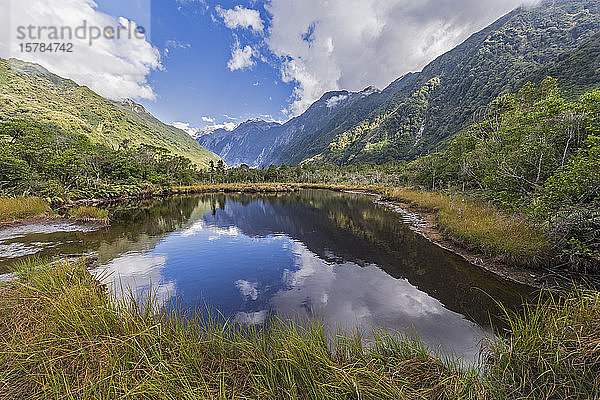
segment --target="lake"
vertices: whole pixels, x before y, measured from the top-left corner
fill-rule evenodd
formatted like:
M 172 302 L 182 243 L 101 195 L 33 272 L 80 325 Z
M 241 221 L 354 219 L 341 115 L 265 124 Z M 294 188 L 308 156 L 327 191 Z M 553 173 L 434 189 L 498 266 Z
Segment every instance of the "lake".
M 421 339 L 432 346 L 441 345 L 470 362 L 477 359 L 481 340 L 491 334 L 491 325 L 502 326 L 496 300 L 513 310 L 532 294 L 533 289 L 500 278 L 429 242 L 404 222 L 402 215 L 385 205 L 375 203 L 373 196 L 317 190 L 302 190 L 298 192 L 278 194 L 210 194 L 123 203 L 111 206 L 111 227 L 101 228 L 64 222 L 18 226 L 0 231 L 0 272 L 8 271 L 11 264 L 31 255 L 46 257 L 82 254 L 98 258 L 92 273 L 104 280 L 115 293 L 132 292 L 141 297 L 150 290 L 163 302 L 176 300 L 179 307 L 202 312 L 207 308 L 229 319 L 248 324 L 262 324 L 270 317 L 317 317 L 334 329 L 363 329 L 367 338 L 372 327 L 407 333 L 417 332 Z

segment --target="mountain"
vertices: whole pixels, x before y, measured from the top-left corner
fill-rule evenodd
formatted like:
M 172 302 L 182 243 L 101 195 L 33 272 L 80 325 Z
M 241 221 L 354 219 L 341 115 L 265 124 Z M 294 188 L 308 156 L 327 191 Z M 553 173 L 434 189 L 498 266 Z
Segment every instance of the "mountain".
M 538 73 L 547 66 L 555 64 L 567 54 L 576 54 L 582 47 L 589 46 L 600 30 L 600 0 L 555 0 L 543 1 L 535 8 L 519 8 L 501 18 L 485 29 L 473 35 L 458 47 L 439 57 L 424 68 L 413 82 L 405 87 L 358 125 L 338 135 L 317 154 L 304 153 L 302 157 L 342 164 L 372 162 L 380 163 L 401 159 L 411 159 L 442 146 L 444 141 L 464 128 L 479 110 L 500 94 L 515 90 L 529 80 L 539 83 L 546 75 Z M 568 77 L 581 83 L 580 88 L 589 89 L 600 82 L 596 77 L 584 84 L 583 77 L 574 76 Z M 593 68 L 594 60 L 588 58 L 579 68 Z M 559 75 L 559 83 L 563 84 L 565 76 Z
M 217 161 L 219 157 L 203 148 L 185 132 L 170 125 L 165 124 L 147 112 L 144 107 L 128 99 L 118 102 L 105 99 L 86 87 L 52 73 L 38 65 L 14 59 L 6 60 L 0 58 L 0 120 L 18 118 L 58 126 L 68 131 L 86 134 L 94 142 L 107 144 L 115 148 L 125 141 L 135 144 L 148 144 L 159 147 L 163 147 L 176 154 L 184 156 L 201 166 L 207 165 L 210 160 Z
M 268 122 L 258 119 L 252 119 L 238 125 L 234 130 L 228 131 L 224 129 L 218 129 L 210 133 L 195 137 L 199 144 L 219 155 L 227 165 L 233 166 L 237 166 L 241 164 L 248 164 L 255 167 L 262 157 L 261 153 L 269 144 L 264 133 L 281 125 L 276 122 Z
M 362 92 L 335 91 L 327 93 L 308 108 L 306 112 L 282 125 L 259 133 L 256 140 L 240 143 L 225 134 L 220 137 L 220 145 L 236 154 L 236 158 L 252 166 L 271 164 L 311 162 L 316 163 L 327 162 L 342 165 L 357 163 L 383 163 L 396 160 L 410 160 L 444 146 L 449 139 L 472 122 L 474 115 L 500 94 L 517 90 L 528 81 L 539 83 L 548 75 L 555 77 L 570 97 L 575 97 L 583 92 L 600 86 L 600 0 L 543 0 L 534 7 L 516 9 L 502 17 L 455 48 L 434 60 L 420 72 L 404 75 L 381 92 L 370 88 Z M 208 136 L 199 142 L 216 151 Z
M 268 123 L 258 120 L 251 120 L 239 126 L 231 132 L 215 132 L 197 138 L 198 142 L 203 146 L 221 156 L 228 165 L 248 164 L 249 166 L 258 167 L 269 164 L 294 163 L 303 161 L 295 157 L 297 147 L 309 147 L 313 145 L 313 141 L 323 136 L 320 132 L 346 128 L 351 126 L 365 117 L 372 111 L 385 102 L 396 91 L 411 79 L 407 77 L 406 80 L 399 80 L 391 85 L 386 90 L 381 91 L 373 87 L 369 87 L 359 92 L 341 91 L 333 91 L 326 93 L 300 116 L 291 119 L 282 125 L 275 123 Z

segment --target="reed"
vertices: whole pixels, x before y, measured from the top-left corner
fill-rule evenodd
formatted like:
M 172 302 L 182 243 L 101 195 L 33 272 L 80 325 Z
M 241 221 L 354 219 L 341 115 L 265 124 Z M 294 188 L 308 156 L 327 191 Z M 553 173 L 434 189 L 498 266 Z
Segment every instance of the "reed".
M 91 206 L 79 206 L 74 208 L 69 211 L 69 216 L 76 219 L 87 222 L 94 221 L 98 221 L 107 224 L 109 221 L 109 214 L 108 210 Z
M 600 399 L 600 293 L 592 290 L 575 289 L 571 291 L 556 294 L 544 293 L 537 303 L 527 306 L 522 314 L 506 314 L 509 328 L 507 338 L 490 343 L 488 351 L 488 363 L 489 367 L 488 386 L 494 397 L 508 399 Z

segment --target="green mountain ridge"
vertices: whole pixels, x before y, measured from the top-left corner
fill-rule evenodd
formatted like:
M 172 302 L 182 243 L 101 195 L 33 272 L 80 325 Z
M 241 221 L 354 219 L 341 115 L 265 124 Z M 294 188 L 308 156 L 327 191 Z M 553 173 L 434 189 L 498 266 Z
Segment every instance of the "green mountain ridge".
M 406 85 L 365 119 L 350 129 L 334 135 L 327 133 L 319 141 L 320 149 L 312 148 L 313 153 L 305 152 L 296 153 L 293 159 L 312 162 L 330 162 L 341 165 L 372 162 L 381 163 L 398 160 L 410 160 L 435 150 L 465 127 L 478 111 L 498 95 L 515 90 L 528 81 L 539 82 L 549 75 L 556 77 L 560 85 L 573 91 L 575 95 L 599 86 L 600 78 L 598 71 L 598 33 L 600 29 L 600 0 L 557 0 L 543 2 L 532 9 L 519 8 L 501 18 L 485 29 L 473 35 L 459 46 L 434 60 Z
M 86 87 L 52 73 L 39 65 L 14 59 L 0 59 L 0 120 L 24 119 L 48 125 L 56 126 L 67 131 L 86 134 L 93 142 L 106 144 L 115 149 L 125 143 L 136 144 L 146 144 L 167 149 L 171 152 L 186 157 L 199 166 L 206 166 L 209 162 L 219 160 L 218 156 L 202 147 L 184 131 L 162 122 L 150 114 L 140 105 L 129 99 L 119 102 L 106 99 Z

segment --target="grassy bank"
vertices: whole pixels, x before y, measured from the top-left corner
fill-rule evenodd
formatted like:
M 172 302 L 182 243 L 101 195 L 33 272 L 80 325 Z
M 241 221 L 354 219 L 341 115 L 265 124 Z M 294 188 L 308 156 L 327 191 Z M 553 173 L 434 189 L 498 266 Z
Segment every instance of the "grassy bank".
M 0 198 L 0 222 L 11 222 L 32 217 L 41 216 L 50 210 L 49 203 L 44 199 L 36 197 L 27 197 L 7 198 Z
M 333 349 L 328 345 L 326 330 L 317 323 L 307 323 L 303 329 L 282 320 L 265 329 L 233 327 L 226 329 L 214 321 L 183 317 L 175 319 L 171 313 L 150 314 L 152 308 L 133 304 L 114 306 L 101 288 L 85 270 L 83 263 L 61 263 L 50 266 L 37 262 L 31 262 L 17 267 L 20 280 L 0 289 L 0 398 L 15 399 L 67 398 L 80 399 L 219 399 L 323 399 L 476 398 L 485 391 L 474 374 L 447 368 L 417 341 L 381 334 L 369 348 L 362 346 L 358 336 L 337 335 Z
M 338 334 L 328 345 L 326 330 L 317 323 L 306 323 L 303 328 L 282 320 L 265 329 L 233 327 L 224 328 L 216 322 L 166 313 L 152 314 L 149 307 L 134 303 L 116 305 L 108 299 L 103 289 L 85 270 L 83 263 L 58 263 L 51 266 L 40 262 L 30 262 L 17 267 L 19 280 L 0 288 L 0 397 L 10 399 L 68 398 L 73 399 L 218 399 L 497 399 L 597 398 L 600 393 L 600 298 L 598 293 L 579 292 L 548 299 L 509 319 L 510 337 L 488 344 L 486 366 L 478 372 L 459 370 L 454 364 L 444 364 L 417 340 L 381 334 L 369 345 L 362 345 L 358 336 Z
M 105 209 L 98 208 L 93 206 L 78 206 L 69 210 L 69 216 L 77 220 L 90 222 L 93 221 L 101 222 L 105 224 L 109 224 L 109 211 Z
M 548 265 L 554 252 L 552 239 L 544 229 L 522 215 L 501 210 L 493 205 L 465 195 L 452 195 L 441 192 L 424 191 L 401 187 L 388 187 L 376 185 L 363 186 L 341 185 L 301 184 L 302 188 L 315 188 L 337 190 L 359 190 L 382 195 L 384 200 L 405 204 L 417 211 L 432 212 L 435 216 L 435 223 L 441 232 L 470 251 L 479 253 L 507 264 L 535 267 L 543 264 Z
M 552 254 L 552 246 L 551 239 L 546 231 L 521 215 L 504 212 L 492 205 L 463 195 L 450 195 L 437 192 L 420 191 L 404 188 L 391 188 L 380 191 L 388 200 L 405 202 L 415 207 L 434 211 L 436 215 L 436 223 L 442 231 L 465 245 L 468 249 L 482 253 L 490 257 L 496 257 L 509 264 L 536 266 L 548 262 Z

